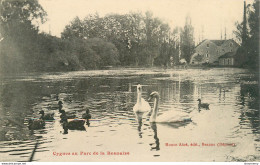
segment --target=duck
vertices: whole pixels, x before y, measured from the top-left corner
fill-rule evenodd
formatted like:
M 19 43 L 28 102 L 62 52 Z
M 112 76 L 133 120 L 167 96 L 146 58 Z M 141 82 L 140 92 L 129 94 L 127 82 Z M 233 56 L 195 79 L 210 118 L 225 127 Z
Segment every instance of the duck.
M 45 128 L 45 121 L 43 119 L 43 115 L 45 114 L 42 114 L 42 111 L 40 111 L 40 115 L 41 113 L 42 115 L 40 118 L 30 118 L 28 121 L 28 126 L 29 130 L 36 130 Z
M 138 116 L 143 115 L 145 113 L 149 113 L 151 111 L 151 107 L 148 102 L 144 99 L 143 99 L 141 95 L 142 95 L 142 87 L 139 83 L 137 86 L 137 101 L 133 108 L 133 112 Z
M 39 114 L 41 114 L 40 120 L 41 119 L 47 121 L 51 121 L 55 120 L 54 117 L 54 113 L 50 113 L 46 114 L 45 113 L 42 109 Z
M 68 119 L 72 119 L 76 118 L 76 114 L 73 112 L 68 112 L 70 113 L 67 112 L 66 114 Z M 62 113 L 63 109 L 63 103 L 61 100 L 59 101 L 58 102 L 59 109 L 58 107 L 59 110 L 59 113 Z
M 58 109 L 59 107 L 59 113 L 60 111 L 60 114 L 63 107 L 63 102 L 62 101 L 58 101 L 58 107 L 59 105 Z
M 68 119 L 72 119 L 76 118 L 76 114 L 73 113 L 75 112 L 70 112 L 69 114 L 67 111 L 66 116 Z M 61 109 L 63 110 L 59 110 L 59 112 L 62 114 L 59 116 L 62 116 L 65 111 L 66 110 Z
M 44 120 L 40 119 L 29 119 L 28 122 L 28 126 L 29 130 L 34 130 L 41 129 L 45 128 L 45 124 Z
M 69 129 L 72 130 L 85 130 L 84 123 L 85 125 L 85 120 L 83 119 L 76 119 L 78 118 L 73 119 L 69 119 L 66 114 L 65 110 L 61 110 L 62 113 L 60 117 L 61 117 L 61 122 L 63 126 L 64 132 Z
M 149 98 L 148 101 L 152 101 L 150 100 L 154 99 L 154 106 L 152 110 L 152 113 L 149 120 L 150 123 L 170 123 L 183 122 L 187 122 L 192 121 L 191 116 L 188 114 L 183 112 L 169 111 L 165 112 L 161 115 L 157 116 L 159 107 L 159 93 L 155 91 L 151 93 Z
M 90 125 L 89 119 L 91 119 L 91 114 L 89 113 L 89 109 L 86 109 L 86 114 L 85 112 L 82 116 L 82 118 L 86 120 L 86 126 L 87 124 L 89 128 Z
M 206 108 L 204 109 L 209 110 L 209 104 L 207 103 L 201 103 L 201 99 L 196 100 L 199 101 L 198 106 L 199 110 L 201 108 Z

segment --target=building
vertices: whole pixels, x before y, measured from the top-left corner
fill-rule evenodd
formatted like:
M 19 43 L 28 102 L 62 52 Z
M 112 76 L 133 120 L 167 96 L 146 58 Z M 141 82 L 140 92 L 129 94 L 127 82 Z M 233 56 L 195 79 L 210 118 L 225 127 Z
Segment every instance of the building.
M 231 66 L 235 65 L 235 60 L 234 58 L 236 54 L 236 52 L 229 52 L 219 57 L 219 65 L 222 66 Z
M 196 64 L 198 65 L 208 63 L 208 64 L 212 64 L 219 65 L 217 64 L 224 65 L 234 65 L 234 56 L 239 46 L 233 39 L 223 40 L 207 40 L 207 39 L 203 41 L 195 47 L 195 52 L 191 57 L 190 64 Z M 227 63 L 228 61 L 228 60 L 232 59 L 232 62 Z M 229 54 L 230 55 L 226 55 L 228 52 Z M 230 54 L 230 51 L 231 52 L 233 53 Z M 225 62 L 222 61 L 224 60 Z

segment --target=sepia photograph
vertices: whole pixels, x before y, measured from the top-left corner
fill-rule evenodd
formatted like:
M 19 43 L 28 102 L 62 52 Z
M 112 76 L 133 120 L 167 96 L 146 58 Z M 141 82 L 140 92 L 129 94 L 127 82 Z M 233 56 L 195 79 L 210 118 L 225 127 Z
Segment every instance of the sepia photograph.
M 0 0 L 0 162 L 4 165 L 9 162 L 25 162 L 20 165 L 32 162 L 140 162 L 211 162 L 223 162 L 227 163 L 238 162 L 250 165 L 258 165 L 260 161 L 259 56 L 259 0 Z

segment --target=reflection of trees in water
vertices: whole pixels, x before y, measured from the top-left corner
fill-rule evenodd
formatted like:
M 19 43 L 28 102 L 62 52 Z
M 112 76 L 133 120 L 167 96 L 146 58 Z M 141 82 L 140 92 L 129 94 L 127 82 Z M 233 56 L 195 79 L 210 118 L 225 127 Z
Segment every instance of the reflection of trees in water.
M 243 110 L 242 108 L 240 119 L 241 117 L 241 123 L 247 122 L 246 121 L 246 120 L 250 121 L 250 124 L 253 129 L 253 133 L 258 133 L 259 135 L 259 129 L 260 125 L 259 120 L 260 116 L 259 109 L 259 89 L 258 84 L 241 84 L 240 93 L 240 100 Z
M 184 80 L 186 81 L 161 81 L 157 90 L 160 94 L 160 98 L 164 98 L 160 100 L 163 102 L 168 102 L 168 101 L 172 102 L 181 103 L 179 102 L 186 103 L 190 102 L 191 99 L 192 101 L 192 96 L 194 92 L 194 84 L 193 82 L 189 80 Z M 156 87 L 154 86 L 152 86 L 148 93 L 151 93 L 152 91 L 156 91 Z M 152 89 L 154 90 L 151 90 Z
M 8 82 L 10 83 L 1 85 L 0 96 L 0 114 L 2 118 L 1 120 L 0 118 L 0 132 L 2 137 L 3 135 L 3 139 L 7 138 L 7 139 L 11 140 L 20 139 L 18 140 L 28 139 L 29 134 L 28 129 L 24 124 L 24 120 L 26 116 L 31 114 L 32 112 L 32 104 L 39 101 L 41 99 L 38 94 L 40 94 L 36 92 L 39 91 L 39 87 L 37 83 L 19 82 Z

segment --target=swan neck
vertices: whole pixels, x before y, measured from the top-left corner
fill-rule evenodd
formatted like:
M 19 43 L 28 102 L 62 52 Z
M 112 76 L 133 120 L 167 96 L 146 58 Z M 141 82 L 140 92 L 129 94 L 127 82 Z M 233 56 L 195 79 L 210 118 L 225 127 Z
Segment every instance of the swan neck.
M 158 107 L 159 99 L 158 97 L 155 97 L 154 101 L 154 105 L 152 113 L 150 119 L 151 122 L 155 122 L 156 120 L 157 115 L 158 111 Z
M 141 92 L 137 92 L 137 103 L 141 103 Z

